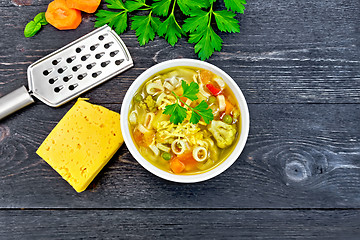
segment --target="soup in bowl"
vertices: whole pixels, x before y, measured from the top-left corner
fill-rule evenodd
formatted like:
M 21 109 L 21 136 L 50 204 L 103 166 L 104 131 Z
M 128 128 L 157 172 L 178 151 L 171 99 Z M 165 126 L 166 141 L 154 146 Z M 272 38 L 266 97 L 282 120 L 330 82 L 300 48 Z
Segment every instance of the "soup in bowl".
M 137 78 L 126 93 L 121 110 L 121 126 L 125 142 L 130 152 L 142 166 L 159 177 L 176 182 L 197 182 L 209 179 L 219 174 L 229 167 L 239 156 L 245 144 L 248 135 L 249 125 L 249 115 L 247 105 L 243 95 L 235 82 L 224 72 L 218 68 L 208 63 L 196 60 L 186 59 L 179 59 L 164 62 L 151 67 Z

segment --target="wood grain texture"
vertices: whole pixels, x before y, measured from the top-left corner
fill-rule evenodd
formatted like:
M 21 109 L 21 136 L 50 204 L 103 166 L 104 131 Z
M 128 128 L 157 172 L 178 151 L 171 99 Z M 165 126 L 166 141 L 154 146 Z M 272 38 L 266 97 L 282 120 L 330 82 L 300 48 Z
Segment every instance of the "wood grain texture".
M 161 179 L 144 170 L 131 156 L 124 145 L 84 193 L 78 194 L 53 170 L 35 154 L 37 148 L 56 124 L 70 107 L 66 106 L 55 109 L 40 104 L 36 104 L 9 118 L 1 124 L 2 141 L 0 147 L 0 184 L 2 188 L 0 195 L 0 207 L 7 208 L 74 208 L 106 208 L 110 206 L 118 208 L 155 208 L 159 207 L 188 208 L 323 208 L 341 207 L 360 208 L 360 161 L 359 127 L 360 106 L 356 104 L 250 104 L 251 129 L 247 145 L 240 157 L 231 168 L 212 180 L 194 184 L 176 184 Z M 115 111 L 119 111 L 120 104 L 103 105 Z M 33 118 L 33 113 L 39 117 Z
M 85 236 L 92 239 L 228 239 L 339 239 L 357 239 L 360 233 L 359 224 L 360 215 L 358 211 L 284 211 L 276 210 L 268 211 L 206 210 L 145 210 L 87 211 L 82 210 L 60 211 L 49 210 L 45 211 L 21 210 L 17 211 L 6 211 L 0 212 L 0 239 L 81 239 Z
M 244 239 L 357 239 L 360 234 L 360 61 L 360 0 L 299 1 L 295 0 L 248 1 L 245 15 L 237 16 L 241 26 L 241 34 L 218 33 L 224 41 L 222 51 L 214 54 L 208 61 L 223 69 L 234 79 L 242 90 L 249 104 L 251 122 L 249 139 L 239 159 L 224 173 L 208 181 L 194 184 L 181 184 L 165 181 L 149 173 L 136 162 L 124 144 L 85 192 L 78 194 L 34 152 L 74 102 L 70 102 L 58 108 L 50 108 L 39 101 L 0 122 L 0 239 L 73 239 L 77 238 L 144 239 Z M 0 42 L 0 97 L 22 85 L 27 85 L 26 70 L 31 63 L 93 30 L 94 14 L 83 14 L 83 21 L 78 29 L 71 31 L 59 31 L 48 24 L 33 38 L 24 38 L 23 33 L 24 26 L 39 12 L 45 11 L 50 0 L 0 0 L 0 25 L 3 33 Z M 134 60 L 136 66 L 83 95 L 92 101 L 119 112 L 126 90 L 137 76 L 154 64 L 176 58 L 197 58 L 191 45 L 183 38 L 172 48 L 160 37 L 143 47 L 139 46 L 133 30 L 121 35 Z M 215 9 L 222 9 L 221 3 Z M 104 0 L 99 8 L 104 8 Z
M 360 21 L 359 7 L 359 1 L 297 1 L 272 1 L 250 1 L 247 7 L 246 15 L 238 16 L 243 31 L 239 34 L 229 34 L 219 33 L 224 40 L 224 44 L 222 52 L 214 54 L 209 62 L 219 66 L 233 77 L 243 91 L 247 100 L 252 103 L 360 103 L 360 68 L 359 59 L 360 55 L 358 22 Z M 23 37 L 23 29 L 26 24 L 37 12 L 46 10 L 46 6 L 28 6 L 24 7 L 10 7 L 16 11 L 7 11 L 9 7 L 3 8 L 0 23 L 3 27 L 3 31 L 9 33 L 4 36 L 0 44 L 0 58 L 7 59 L 1 63 L 0 78 L 3 84 L 0 84 L 0 96 L 26 83 L 26 69 L 29 64 L 85 34 L 93 29 L 93 23 L 95 19 L 93 15 L 85 15 L 83 22 L 76 31 L 58 31 L 50 26 L 45 26 L 41 32 L 32 38 L 27 39 Z M 156 63 L 175 58 L 196 58 L 191 45 L 182 38 L 174 48 L 166 44 L 165 40 L 159 38 L 143 47 L 139 47 L 133 30 L 121 35 L 135 61 L 135 67 L 106 83 L 96 90 L 90 92 L 85 96 L 91 96 L 94 101 L 101 103 L 121 102 L 125 92 L 135 78 L 143 71 Z M 112 91 L 119 88 L 120 93 Z

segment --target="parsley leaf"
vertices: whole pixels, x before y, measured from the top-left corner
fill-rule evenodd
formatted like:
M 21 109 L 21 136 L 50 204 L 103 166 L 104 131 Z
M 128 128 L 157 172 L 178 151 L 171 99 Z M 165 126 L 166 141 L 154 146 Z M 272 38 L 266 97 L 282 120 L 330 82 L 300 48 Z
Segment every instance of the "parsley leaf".
M 196 82 L 192 82 L 188 85 L 183 79 L 181 84 L 183 89 L 183 94 L 182 96 L 187 98 L 193 101 L 198 99 L 199 98 L 195 95 L 199 93 L 199 86 Z
M 209 6 L 209 2 L 205 0 L 196 0 L 198 1 L 190 0 L 177 0 L 177 3 L 180 9 L 185 15 L 189 15 L 191 10 L 193 9 L 197 9 L 204 8 Z
M 130 12 L 137 10 L 140 8 L 144 6 L 146 6 L 145 1 L 145 0 L 144 1 L 140 0 L 136 0 L 134 1 L 126 1 L 125 3 L 126 9 Z
M 123 2 L 121 1 L 123 0 L 105 0 L 106 3 L 108 3 L 107 8 L 112 9 L 126 10 L 126 8 Z
M 162 114 L 171 115 L 170 122 L 177 124 L 183 122 L 187 115 L 187 111 L 185 106 L 192 111 L 191 116 L 189 122 L 195 124 L 197 124 L 202 117 L 204 119 L 205 123 L 209 124 L 213 119 L 214 117 L 211 109 L 208 108 L 208 104 L 203 99 L 197 106 L 193 108 L 185 103 L 179 96 L 172 92 L 176 99 L 176 103 L 166 106 Z M 182 83 L 183 93 L 182 97 L 185 97 L 193 101 L 199 99 L 196 95 L 199 91 L 199 86 L 196 82 L 192 82 L 188 85 L 183 79 Z M 183 103 L 184 107 L 180 106 L 179 101 Z
M 187 115 L 187 111 L 186 108 L 182 107 L 177 103 L 174 104 L 166 106 L 163 112 L 163 114 L 170 115 L 170 122 L 177 124 L 183 122 Z
M 165 35 L 165 39 L 167 40 L 170 45 L 174 46 L 175 44 L 178 40 L 184 33 L 180 26 L 179 25 L 176 21 L 174 14 L 171 13 L 167 19 L 159 26 L 158 31 L 158 35 L 162 37 L 163 36 Z
M 49 24 L 48 23 L 45 17 L 45 12 L 40 12 L 42 13 L 37 14 L 32 21 L 29 22 L 25 27 L 24 32 L 24 36 L 27 37 L 31 37 L 35 35 L 41 28 L 42 24 L 43 25 Z
M 106 10 L 100 10 L 95 14 L 97 17 L 95 24 L 95 27 L 100 27 L 106 24 L 107 24 L 116 31 L 116 33 L 120 35 L 122 33 L 126 30 L 127 26 L 127 11 L 115 12 L 110 11 Z
M 173 0 L 155 0 L 155 1 L 152 5 L 153 11 L 154 13 L 160 16 L 167 16 L 169 11 L 170 5 L 172 1 Z
M 188 18 L 183 21 L 185 22 L 182 26 L 183 30 L 186 32 L 193 32 L 197 30 L 198 29 L 202 29 L 206 27 L 208 23 L 209 19 L 209 12 L 206 12 L 200 9 L 195 9 L 197 10 L 193 10 L 189 13 L 191 17 Z
M 131 29 L 136 31 L 136 35 L 141 46 L 145 45 L 149 40 L 153 40 L 155 36 L 155 34 L 158 28 L 161 23 L 160 19 L 157 17 L 152 17 L 151 13 L 147 16 L 134 16 L 131 18 L 133 21 L 131 27 Z
M 224 0 L 225 4 L 225 7 L 229 10 L 240 13 L 244 13 L 245 7 L 244 5 L 247 3 L 246 0 Z
M 223 11 L 214 11 L 213 14 L 214 14 L 218 29 L 221 31 L 228 32 L 240 32 L 240 28 L 238 20 L 237 20 L 233 18 L 237 15 L 235 13 L 225 10 L 221 10 Z
M 196 32 L 190 34 L 189 37 L 189 42 L 191 43 L 195 43 L 195 48 L 194 46 L 195 53 L 197 53 L 201 60 L 205 60 L 209 58 L 213 53 L 216 49 L 216 51 L 220 51 L 222 46 L 222 40 L 214 31 L 210 25 L 203 30 L 201 31 L 194 31 Z
M 196 124 L 200 121 L 201 117 L 197 112 L 193 111 L 190 118 L 189 122 L 193 124 Z
M 208 104 L 204 101 L 206 100 L 202 100 L 199 105 L 197 105 L 194 109 L 193 107 L 194 112 L 199 113 L 197 114 L 201 115 L 207 125 L 208 124 L 214 119 L 214 117 L 211 109 L 208 108 Z M 197 120 L 196 124 L 198 122 Z
M 128 16 L 128 12 L 131 12 L 137 10 L 142 7 L 146 5 L 144 0 L 139 0 L 127 1 L 124 3 L 120 0 L 104 0 L 108 3 L 107 8 L 112 9 L 123 10 L 119 12 L 115 12 L 106 10 L 100 10 L 95 14 L 96 18 L 95 27 L 100 27 L 107 24 L 116 31 L 116 33 L 120 35 L 122 33 L 127 29 L 128 23 L 127 24 Z

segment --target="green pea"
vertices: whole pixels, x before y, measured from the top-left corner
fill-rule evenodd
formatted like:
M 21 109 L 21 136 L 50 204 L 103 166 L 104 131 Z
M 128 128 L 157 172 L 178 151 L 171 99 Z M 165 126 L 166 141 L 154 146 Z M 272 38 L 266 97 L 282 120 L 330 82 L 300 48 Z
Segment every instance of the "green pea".
M 208 104 L 212 104 L 216 102 L 216 97 L 214 96 L 210 96 L 208 100 Z
M 229 115 L 228 114 L 223 117 L 223 122 L 229 124 L 231 124 L 233 120 L 233 118 Z
M 171 154 L 167 152 L 165 152 L 162 154 L 162 158 L 167 161 L 169 161 L 171 158 Z
M 140 102 L 142 101 L 142 96 L 139 94 L 138 94 L 134 96 L 134 101 L 139 103 Z

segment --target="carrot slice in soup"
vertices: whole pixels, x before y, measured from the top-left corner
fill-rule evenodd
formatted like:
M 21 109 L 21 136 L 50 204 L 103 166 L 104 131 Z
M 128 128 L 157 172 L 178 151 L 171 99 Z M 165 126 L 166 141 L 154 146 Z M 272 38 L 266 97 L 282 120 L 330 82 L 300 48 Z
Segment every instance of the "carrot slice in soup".
M 188 151 L 183 154 L 173 158 L 176 159 L 180 161 L 180 162 L 184 164 L 185 168 L 183 169 L 186 171 L 191 171 L 196 169 L 197 165 L 197 161 L 194 159 L 191 151 Z
M 76 9 L 89 13 L 94 13 L 97 9 L 100 4 L 101 0 L 66 0 L 66 2 L 69 8 L 73 8 Z
M 46 19 L 51 25 L 60 30 L 64 30 L 75 29 L 78 27 L 82 20 L 81 17 L 81 13 L 79 10 L 70 8 L 66 5 L 66 1 L 64 0 L 55 0 L 49 4 L 47 10 L 45 14 Z
M 181 173 L 185 168 L 185 164 L 180 161 L 176 156 L 175 158 L 171 159 L 170 162 L 170 167 L 172 171 L 176 174 Z
M 234 107 L 234 105 L 227 100 L 225 100 L 226 105 L 225 108 L 225 113 L 229 115 L 230 115 L 230 114 Z

